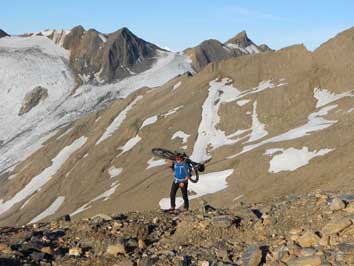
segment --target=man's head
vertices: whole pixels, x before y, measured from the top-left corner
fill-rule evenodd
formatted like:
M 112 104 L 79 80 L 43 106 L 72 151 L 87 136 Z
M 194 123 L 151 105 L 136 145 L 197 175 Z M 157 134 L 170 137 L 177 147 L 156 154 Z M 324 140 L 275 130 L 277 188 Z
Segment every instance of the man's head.
M 176 161 L 178 162 L 182 162 L 184 159 L 184 157 L 182 153 L 176 153 Z

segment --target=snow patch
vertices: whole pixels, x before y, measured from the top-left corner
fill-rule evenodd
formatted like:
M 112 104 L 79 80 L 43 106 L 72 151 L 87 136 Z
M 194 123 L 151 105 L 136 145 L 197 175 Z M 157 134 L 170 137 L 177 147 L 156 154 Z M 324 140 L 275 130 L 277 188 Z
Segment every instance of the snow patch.
M 121 155 L 126 152 L 127 152 L 132 149 L 135 145 L 141 141 L 143 139 L 138 135 L 136 135 L 136 136 L 130 139 L 126 144 L 119 148 L 119 149 L 123 151 L 119 154 Z
M 268 133 L 265 129 L 265 125 L 260 122 L 257 115 L 256 110 L 257 105 L 257 101 L 256 100 L 253 104 L 253 105 L 252 124 L 251 129 L 252 130 L 248 142 L 253 142 L 264 137 L 264 136 L 268 135 Z
M 119 114 L 107 128 L 103 135 L 101 137 L 96 143 L 97 146 L 98 144 L 112 136 L 114 133 L 114 132 L 118 130 L 125 119 L 127 115 L 128 112 L 132 109 L 135 104 L 143 98 L 143 96 L 139 95 L 122 111 Z
M 220 121 L 220 118 L 218 114 L 219 108 L 221 104 L 231 102 L 239 98 L 242 93 L 231 85 L 232 80 L 228 78 L 224 78 L 220 81 L 216 80 L 211 81 L 207 98 L 203 104 L 202 109 L 202 118 L 198 130 L 198 136 L 193 148 L 193 152 L 191 156 L 192 160 L 197 161 L 202 161 L 210 158 L 208 151 L 211 145 L 212 150 L 216 149 L 222 146 L 236 143 L 238 140 L 233 140 L 230 136 L 226 136 L 222 130 L 216 128 Z
M 72 132 L 73 128 L 70 128 L 67 130 L 62 134 L 56 138 L 56 140 L 60 140 L 61 139 L 65 136 L 71 132 Z
M 117 168 L 113 166 L 111 167 L 110 167 L 108 172 L 109 172 L 110 177 L 113 178 L 118 176 L 122 173 L 123 169 L 124 168 Z
M 148 167 L 145 169 L 149 169 L 155 167 L 161 166 L 167 164 L 166 160 L 162 159 L 156 160 L 155 161 L 153 156 L 148 162 L 147 161 Z
M 86 203 L 70 214 L 70 216 L 74 216 L 90 208 L 91 208 L 91 204 L 96 201 L 103 199 L 103 201 L 105 201 L 109 200 L 116 190 L 119 185 L 117 182 L 113 182 L 113 183 L 110 189 L 104 192 L 93 199 L 87 203 Z
M 163 117 L 164 118 L 165 118 L 176 113 L 182 108 L 183 108 L 183 105 L 176 107 L 170 110 L 162 115 Z
M 301 149 L 292 148 L 284 149 L 277 149 L 267 150 L 265 154 L 271 156 L 275 152 L 277 152 L 270 161 L 270 165 L 269 170 L 270 173 L 277 173 L 283 171 L 293 171 L 299 168 L 308 164 L 313 158 L 324 155 L 334 150 L 332 149 L 322 149 L 318 151 L 309 151 L 308 147 L 304 147 Z M 280 152 L 280 154 L 277 153 Z
M 189 135 L 182 131 L 178 131 L 176 132 L 175 132 L 171 139 L 172 140 L 176 139 L 174 138 L 178 138 L 182 139 L 182 143 L 185 144 L 183 143 L 187 143 L 187 141 L 190 136 L 191 135 Z
M 259 49 L 254 45 L 252 44 L 248 46 L 244 49 L 250 54 L 256 54 L 260 53 Z
M 72 154 L 78 150 L 86 143 L 87 139 L 86 137 L 81 137 L 77 139 L 71 144 L 62 149 L 52 161 L 52 165 L 45 169 L 38 175 L 32 178 L 30 182 L 21 190 L 15 194 L 12 198 L 7 201 L 0 204 L 0 214 L 4 213 L 11 208 L 17 203 L 20 202 L 35 192 L 40 190 L 56 173 L 69 158 Z
M 190 200 L 196 199 L 206 195 L 218 192 L 227 189 L 227 183 L 226 179 L 234 173 L 234 169 L 229 169 L 223 171 L 210 173 L 201 175 L 198 183 L 189 182 L 188 186 L 188 190 L 193 192 L 196 194 L 189 196 Z M 161 209 L 170 209 L 170 198 L 162 198 L 159 203 Z M 183 205 L 183 199 L 180 197 L 176 197 L 176 209 Z
M 240 107 L 241 105 L 241 107 L 245 105 L 249 102 L 251 101 L 248 99 L 244 99 L 246 100 L 240 100 L 236 102 Z
M 21 211 L 32 199 L 36 194 L 35 192 L 32 196 L 30 196 L 20 208 Z
M 106 43 L 107 39 L 103 34 L 99 34 L 99 38 L 101 39 L 103 43 Z
M 172 90 L 175 90 L 181 86 L 182 82 L 181 81 L 177 82 L 173 87 Z
M 51 215 L 55 214 L 59 208 L 60 208 L 63 203 L 65 199 L 65 197 L 64 196 L 60 196 L 45 210 L 37 216 L 30 221 L 29 224 L 38 222 Z
M 140 129 L 141 129 L 152 124 L 156 123 L 158 119 L 158 116 L 155 115 L 155 116 L 150 117 L 144 120 L 144 121 Z
M 328 89 L 315 88 L 314 91 L 314 96 L 317 100 L 316 107 L 317 108 L 321 107 L 338 100 L 342 98 L 347 97 L 353 96 L 352 92 L 346 92 L 338 94 L 335 93 L 327 90 Z
M 328 120 L 322 117 L 329 113 L 329 112 L 337 107 L 337 105 L 329 105 L 331 106 L 326 106 L 322 108 L 318 111 L 310 114 L 308 117 L 308 122 L 303 125 L 276 136 L 264 140 L 258 143 L 245 146 L 241 152 L 237 154 L 227 157 L 227 159 L 231 159 L 236 157 L 242 154 L 253 150 L 262 146 L 266 144 L 279 142 L 291 140 L 303 137 L 311 134 L 311 133 L 319 131 L 327 128 L 331 126 L 337 122 L 336 120 Z

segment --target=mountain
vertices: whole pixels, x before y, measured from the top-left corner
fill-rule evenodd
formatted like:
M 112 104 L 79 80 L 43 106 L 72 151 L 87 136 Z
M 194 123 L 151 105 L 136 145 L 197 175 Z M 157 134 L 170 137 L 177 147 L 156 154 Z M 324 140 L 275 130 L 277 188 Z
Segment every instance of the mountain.
M 158 266 L 173 265 L 247 265 L 251 266 L 262 265 L 301 265 L 305 266 L 332 265 L 353 265 L 353 214 L 354 210 L 353 195 L 344 195 L 339 193 L 318 191 L 309 194 L 293 195 L 254 204 L 239 202 L 232 208 L 218 208 L 205 202 L 201 203 L 199 208 L 189 212 L 164 213 L 157 210 L 123 213 L 114 212 L 114 215 L 99 214 L 83 220 L 74 221 L 67 215 L 48 222 L 38 222 L 37 218 L 31 224 L 19 227 L 12 226 L 0 228 L 1 253 L 0 260 L 3 265 L 103 265 L 107 266 L 122 265 L 154 265 Z
M 258 46 L 258 49 L 262 52 L 269 52 L 274 51 L 274 50 L 270 48 L 270 47 L 265 44 L 262 44 Z
M 49 38 L 64 48 L 70 51 L 70 66 L 74 72 L 80 77 L 80 83 L 94 82 L 99 83 L 106 83 L 116 80 L 120 80 L 125 78 L 142 72 L 150 68 L 156 60 L 160 53 L 165 50 L 136 36 L 128 28 L 123 28 L 110 34 L 104 34 L 92 29 L 86 31 L 82 26 L 77 26 L 72 29 L 67 31 L 63 30 L 47 30 L 34 35 L 43 35 Z
M 224 208 L 231 207 L 240 200 L 250 204 L 269 201 L 275 198 L 318 190 L 339 190 L 349 194 L 353 187 L 351 168 L 353 164 L 354 137 L 350 129 L 354 121 L 353 69 L 354 65 L 353 28 L 338 35 L 311 53 L 302 45 L 295 45 L 271 52 L 246 54 L 240 48 L 234 49 L 245 55 L 210 63 L 192 75 L 193 59 L 184 54 L 159 50 L 160 58 L 147 70 L 120 80 L 101 84 L 89 83 L 76 87 L 74 71 L 70 68 L 70 57 L 78 38 L 72 38 L 61 45 L 44 36 L 16 37 L 0 39 L 0 65 L 7 66 L 0 69 L 2 87 L 0 99 L 5 103 L 0 105 L 1 122 L 7 127 L 0 127 L 0 217 L 2 225 L 20 225 L 39 220 L 51 220 L 69 213 L 74 220 L 102 213 L 140 211 L 169 207 L 169 194 L 172 178 L 165 161 L 152 155 L 151 148 L 162 147 L 172 150 L 182 149 L 196 161 L 211 159 L 198 183 L 189 185 L 192 210 L 198 208 L 200 200 L 207 200 L 210 204 Z M 220 48 L 218 41 L 209 41 L 207 46 L 214 52 Z M 250 46 L 234 38 L 229 44 Z M 20 110 L 28 110 L 28 103 L 36 103 L 29 111 L 19 115 Z
M 4 37 L 9 36 L 6 32 L 0 29 L 0 38 Z
M 197 71 L 199 71 L 203 68 L 210 63 L 244 55 L 253 54 L 272 51 L 267 45 L 263 44 L 260 46 L 255 45 L 248 37 L 246 31 L 242 31 L 234 37 L 224 43 L 217 40 L 208 40 L 203 42 L 197 46 L 193 48 L 189 48 L 185 50 L 186 54 L 191 57 L 192 61 L 193 68 Z

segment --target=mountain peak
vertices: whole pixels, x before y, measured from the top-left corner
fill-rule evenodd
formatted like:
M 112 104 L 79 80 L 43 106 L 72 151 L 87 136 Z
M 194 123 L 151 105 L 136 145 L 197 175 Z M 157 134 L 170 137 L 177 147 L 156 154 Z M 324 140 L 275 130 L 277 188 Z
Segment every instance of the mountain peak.
M 7 36 L 9 36 L 6 32 L 1 29 L 0 30 L 0 38 Z
M 115 37 L 113 38 L 117 38 L 119 36 L 132 36 L 137 38 L 137 36 L 126 27 L 122 27 L 124 28 L 121 28 L 114 32 L 108 35 L 113 36 Z
M 226 42 L 226 44 L 229 43 L 236 44 L 243 48 L 244 48 L 254 43 L 249 39 L 245 30 L 243 30 L 234 37 L 230 39 Z

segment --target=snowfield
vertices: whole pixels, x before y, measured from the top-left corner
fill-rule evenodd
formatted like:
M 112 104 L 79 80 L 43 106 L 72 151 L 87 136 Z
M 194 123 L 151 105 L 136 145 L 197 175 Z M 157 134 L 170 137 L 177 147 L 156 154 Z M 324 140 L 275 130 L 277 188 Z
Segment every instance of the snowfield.
M 187 56 L 170 52 L 160 51 L 153 66 L 149 70 L 114 83 L 97 86 L 87 84 L 78 88 L 73 96 L 72 93 L 75 87 L 75 79 L 68 66 L 70 52 L 60 47 L 60 35 L 68 33 L 64 31 L 56 31 L 58 44 L 44 36 L 18 37 L 5 37 L 0 39 L 0 66 L 6 66 L 0 68 L 0 96 L 1 100 L 0 111 L 0 123 L 7 126 L 0 129 L 0 172 L 9 171 L 18 162 L 25 159 L 39 149 L 43 143 L 42 139 L 50 132 L 71 122 L 90 112 L 98 109 L 106 103 L 119 98 L 125 98 L 133 92 L 142 87 L 157 87 L 180 74 L 189 71 L 193 72 Z M 38 86 L 48 89 L 48 97 L 27 113 L 21 116 L 18 115 L 25 95 Z M 108 131 L 101 141 L 109 137 L 110 133 Z M 51 35 L 51 31 L 41 33 L 45 35 Z M 98 104 L 100 98 L 105 100 Z

